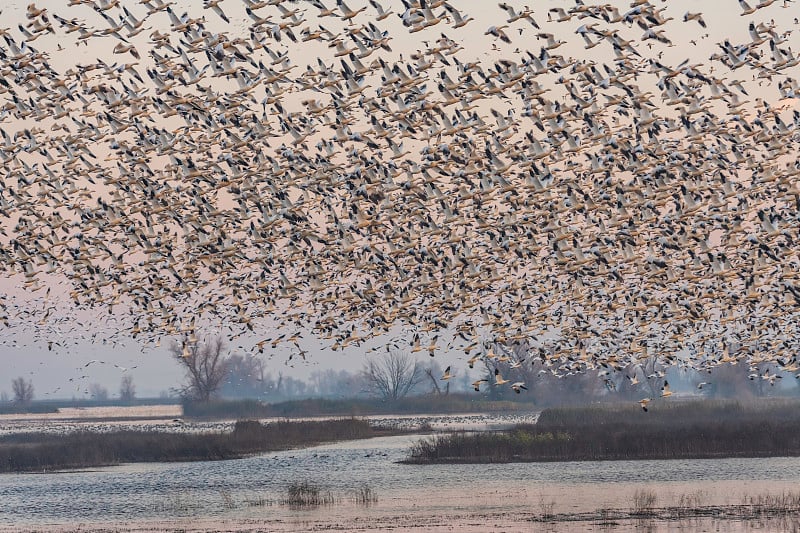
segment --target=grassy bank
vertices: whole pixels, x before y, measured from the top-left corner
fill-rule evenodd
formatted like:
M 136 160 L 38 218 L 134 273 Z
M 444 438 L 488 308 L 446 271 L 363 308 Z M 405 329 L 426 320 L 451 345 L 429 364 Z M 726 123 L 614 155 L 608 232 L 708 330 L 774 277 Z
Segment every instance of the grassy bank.
M 451 394 L 446 396 L 417 396 L 404 398 L 393 401 L 383 401 L 372 399 L 310 399 L 272 403 L 264 403 L 253 399 L 237 400 L 219 400 L 208 402 L 187 402 L 183 404 L 184 416 L 198 418 L 253 418 L 327 416 L 359 416 L 388 414 L 443 414 L 485 412 L 489 413 L 500 412 L 529 411 L 532 405 L 528 403 L 505 401 L 486 401 L 469 394 Z
M 662 403 L 645 412 L 633 404 L 545 409 L 535 425 L 520 425 L 506 432 L 488 433 L 454 433 L 421 440 L 413 446 L 407 463 L 458 463 L 646 459 L 788 456 L 800 456 L 800 400 L 779 400 L 745 404 L 727 401 Z
M 265 425 L 255 421 L 238 421 L 231 433 L 182 434 L 139 431 L 120 431 L 105 433 L 79 432 L 62 435 L 30 433 L 0 437 L 0 472 L 45 471 L 86 468 L 133 462 L 160 462 L 233 459 L 250 454 L 309 446 L 326 442 L 359 439 L 398 433 L 394 431 L 374 428 L 366 421 L 354 419 L 305 422 L 282 421 Z

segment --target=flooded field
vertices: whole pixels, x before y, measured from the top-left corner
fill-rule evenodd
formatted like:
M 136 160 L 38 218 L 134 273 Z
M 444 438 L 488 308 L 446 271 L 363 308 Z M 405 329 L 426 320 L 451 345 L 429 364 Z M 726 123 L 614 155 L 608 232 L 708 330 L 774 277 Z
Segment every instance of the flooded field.
M 796 491 L 800 483 L 800 458 L 728 459 L 672 461 L 637 461 L 413 466 L 398 463 L 418 436 L 398 436 L 340 443 L 262 455 L 231 461 L 124 465 L 88 471 L 39 474 L 8 474 L 0 476 L 0 531 L 40 530 L 125 531 L 313 531 L 317 530 L 516 531 L 611 531 L 723 531 L 790 530 L 799 526 L 786 518 L 732 519 L 717 515 L 688 519 L 628 519 L 617 512 L 630 513 L 638 493 L 653 493 L 658 508 L 686 505 L 705 507 L 743 505 L 752 497 Z M 295 507 L 286 503 L 287 486 L 302 481 L 309 482 L 331 497 L 331 504 Z M 475 417 L 433 417 L 438 425 L 479 424 Z M 358 503 L 355 496 L 366 486 L 378 497 L 374 503 Z M 503 425 L 509 421 L 494 418 L 483 421 L 488 425 Z

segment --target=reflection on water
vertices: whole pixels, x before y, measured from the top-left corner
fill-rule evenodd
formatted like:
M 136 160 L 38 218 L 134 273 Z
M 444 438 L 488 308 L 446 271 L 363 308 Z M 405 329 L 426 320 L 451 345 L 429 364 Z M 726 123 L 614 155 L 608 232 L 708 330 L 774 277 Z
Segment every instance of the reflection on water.
M 96 523 L 100 524 L 142 522 L 192 517 L 192 522 L 207 520 L 254 520 L 269 524 L 269 530 L 290 530 L 355 523 L 398 525 L 398 520 L 415 520 L 406 527 L 429 520 L 442 521 L 452 517 L 468 531 L 470 516 L 478 526 L 490 515 L 494 525 L 513 517 L 534 518 L 546 510 L 555 513 L 593 513 L 600 509 L 631 509 L 634 493 L 643 488 L 655 491 L 658 506 L 672 506 L 691 495 L 702 505 L 732 505 L 742 503 L 746 496 L 797 490 L 800 485 L 800 458 L 540 463 L 485 465 L 441 465 L 425 466 L 397 464 L 417 436 L 399 436 L 333 444 L 227 461 L 128 465 L 83 472 L 0 475 L 0 526 L 33 527 L 46 524 Z M 280 503 L 289 483 L 307 480 L 334 494 L 338 503 L 321 508 L 291 509 Z M 352 500 L 354 492 L 365 484 L 377 492 L 379 502 L 365 508 Z M 646 526 L 654 531 L 687 530 L 680 521 Z M 613 530 L 645 527 L 639 521 L 614 523 Z M 726 525 L 740 532 L 757 524 Z M 581 529 L 607 527 L 594 520 Z

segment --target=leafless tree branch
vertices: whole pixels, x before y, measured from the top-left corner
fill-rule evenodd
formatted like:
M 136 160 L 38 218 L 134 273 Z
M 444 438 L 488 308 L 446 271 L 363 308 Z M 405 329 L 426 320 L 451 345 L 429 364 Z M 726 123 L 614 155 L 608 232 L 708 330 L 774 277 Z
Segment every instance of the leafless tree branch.
M 368 392 L 387 400 L 395 400 L 405 397 L 424 378 L 424 374 L 418 362 L 409 355 L 399 351 L 393 351 L 379 358 L 371 358 L 366 362 L 361 372 Z
M 209 341 L 192 343 L 185 339 L 180 343 L 174 342 L 170 345 L 169 350 L 173 357 L 184 366 L 187 382 L 181 391 L 183 396 L 202 401 L 208 401 L 219 389 L 226 375 L 227 360 L 223 354 L 224 348 L 224 341 L 219 337 L 215 337 Z

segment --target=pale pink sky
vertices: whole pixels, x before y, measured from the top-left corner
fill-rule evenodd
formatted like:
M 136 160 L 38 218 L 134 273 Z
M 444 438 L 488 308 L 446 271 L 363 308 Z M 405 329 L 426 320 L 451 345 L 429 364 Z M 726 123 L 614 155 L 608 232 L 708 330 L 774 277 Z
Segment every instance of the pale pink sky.
M 55 306 L 50 318 L 68 317 L 71 321 L 38 327 L 27 313 L 11 319 L 14 327 L 0 334 L 0 390 L 10 391 L 10 380 L 19 375 L 32 378 L 38 398 L 82 396 L 87 384 L 99 381 L 114 393 L 123 374 L 114 364 L 124 367 L 139 366 L 132 370 L 139 396 L 152 396 L 177 384 L 181 375 L 180 367 L 169 359 L 166 349 L 114 332 L 117 324 L 130 326 L 123 309 L 116 315 L 117 322 L 110 321 L 105 309 L 89 312 L 74 312 L 64 298 L 66 284 L 53 284 L 50 297 L 44 302 L 44 289 L 30 295 L 21 290 L 22 276 L 0 279 L 0 291 L 19 304 L 19 309 L 44 311 L 50 304 Z M 734 43 L 749 41 L 747 27 L 750 21 L 769 23 L 773 18 L 780 29 L 797 29 L 790 19 L 798 15 L 798 8 L 781 9 L 781 2 L 742 18 L 738 4 L 732 0 L 701 2 L 688 0 L 653 3 L 674 19 L 663 27 L 676 46 L 668 47 L 656 42 L 654 48 L 662 51 L 664 64 L 674 65 L 688 58 L 689 63 L 709 64 L 708 57 L 720 50 L 716 44 L 728 38 Z M 453 0 L 452 4 L 476 19 L 458 30 L 443 23 L 415 34 L 408 34 L 395 14 L 377 25 L 390 31 L 393 53 L 379 52 L 389 64 L 426 46 L 423 41 L 434 42 L 442 32 L 465 47 L 457 56 L 462 61 L 479 61 L 488 68 L 500 57 L 519 57 L 515 49 L 538 51 L 543 42 L 535 38 L 535 29 L 519 21 L 506 30 L 514 42 L 509 45 L 483 35 L 488 26 L 505 24 L 505 14 L 494 2 Z M 87 45 L 75 45 L 75 34 L 65 35 L 53 17 L 58 36 L 45 35 L 30 45 L 50 54 L 50 63 L 62 73 L 72 65 L 90 63 L 101 57 L 107 62 L 134 60 L 129 56 L 109 53 L 117 41 L 111 37 L 90 39 Z M 359 369 L 367 349 L 387 342 L 380 338 L 358 347 L 350 347 L 347 354 L 332 351 L 309 335 L 300 345 L 309 352 L 309 363 L 288 367 L 284 364 L 291 347 L 278 349 L 270 361 L 273 372 L 302 378 L 315 368 Z M 606 45 L 586 51 L 575 29 L 591 19 L 548 23 L 547 10 L 552 7 L 572 7 L 573 2 L 527 2 L 534 5 L 534 17 L 543 29 L 568 42 L 556 51 L 565 56 L 611 63 L 612 58 Z M 247 37 L 248 18 L 241 0 L 226 0 L 220 4 L 232 21 L 228 26 L 212 11 L 202 9 L 200 1 L 178 0 L 173 8 L 178 13 L 191 8 L 192 16 L 204 16 L 211 31 L 227 31 L 230 37 Z M 321 56 L 327 64 L 340 64 L 328 48 L 317 43 L 292 43 L 285 39 L 280 46 L 288 51 L 298 74 Z M 66 1 L 38 1 L 35 5 L 68 19 L 76 17 L 101 29 L 106 24 L 86 6 L 68 7 Z M 716 62 L 714 74 L 728 80 L 741 79 L 754 96 L 778 102 L 777 89 L 747 78 L 751 71 L 727 72 Z M 158 14 L 145 23 L 153 28 L 133 39 L 142 54 L 137 69 L 146 79 L 148 36 L 153 30 L 169 31 L 166 14 Z M 16 24 L 25 23 L 26 2 L 3 3 L 0 24 L 17 37 Z M 288 5 L 304 9 L 309 26 L 320 24 L 335 32 L 341 23 L 330 18 L 316 20 L 317 8 L 302 2 Z M 229 344 L 235 351 L 240 344 L 249 350 L 255 340 L 273 335 L 269 323 L 257 335 L 232 340 Z M 465 370 L 463 352 L 442 352 L 438 361 L 443 367 L 453 363 Z M 372 19 L 372 9 L 366 1 L 348 0 L 350 7 L 369 7 L 354 20 L 363 25 Z M 709 28 L 681 20 L 685 12 L 701 10 Z M 304 110 L 300 103 L 308 94 L 287 95 L 283 105 L 290 110 Z M 12 122 L 7 116 L 0 125 L 9 135 L 35 124 Z M 135 15 L 143 15 L 145 9 L 136 1 L 122 1 Z M 383 0 L 383 5 L 401 11 L 402 3 Z M 797 31 L 790 36 L 788 45 L 797 51 Z M 628 2 L 610 2 L 623 12 L 628 9 Z M 643 31 L 635 26 L 628 34 L 637 39 Z M 648 81 L 642 80 L 642 89 L 658 92 Z M 95 359 L 107 362 L 83 368 L 86 363 Z M 369 124 L 358 124 L 353 130 L 366 129 Z M 269 6 L 259 13 L 275 13 Z M 323 0 L 331 8 L 336 0 Z M 507 2 L 518 7 L 526 2 Z M 219 325 L 207 324 L 210 331 Z

